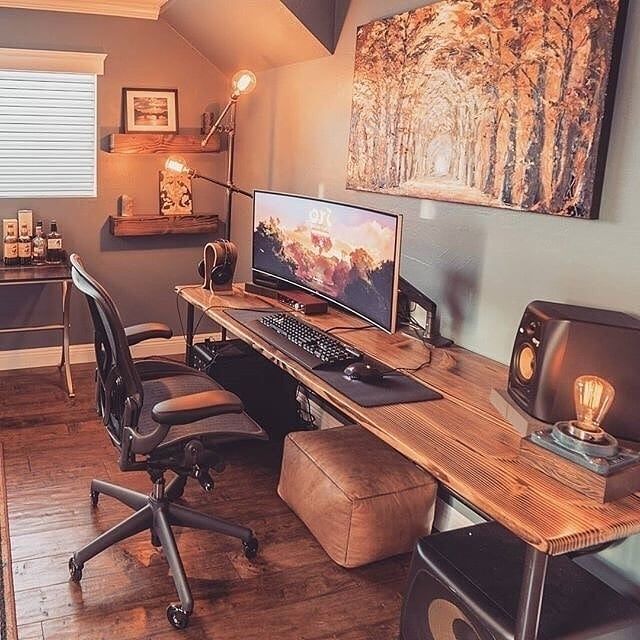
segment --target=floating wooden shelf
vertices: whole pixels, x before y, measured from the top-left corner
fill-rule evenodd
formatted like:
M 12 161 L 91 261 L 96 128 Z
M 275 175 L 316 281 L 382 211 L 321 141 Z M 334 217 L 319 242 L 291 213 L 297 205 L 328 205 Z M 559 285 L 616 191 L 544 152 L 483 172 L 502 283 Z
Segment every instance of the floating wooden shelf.
M 201 146 L 202 137 L 194 135 L 160 134 L 110 134 L 109 139 L 109 153 L 132 154 L 184 153 L 207 153 L 218 152 L 222 150 L 221 138 L 220 134 L 213 134 L 205 150 Z
M 153 216 L 110 216 L 109 221 L 110 231 L 113 236 L 124 237 L 189 234 L 205 234 L 217 232 L 219 225 L 218 215 L 181 215 L 173 216 L 169 215 Z

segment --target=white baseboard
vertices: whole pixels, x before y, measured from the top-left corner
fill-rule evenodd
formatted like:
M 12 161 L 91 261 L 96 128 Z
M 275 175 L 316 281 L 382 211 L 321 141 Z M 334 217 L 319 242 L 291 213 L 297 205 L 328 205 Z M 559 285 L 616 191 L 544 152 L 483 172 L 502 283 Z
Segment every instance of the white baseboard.
M 61 356 L 61 346 L 0 351 L 0 370 L 7 370 L 54 366 L 59 364 Z M 185 342 L 183 336 L 179 335 L 168 339 L 150 339 L 132 347 L 132 353 L 134 357 L 146 357 L 156 355 L 161 356 L 178 355 L 185 352 Z M 70 359 L 72 364 L 95 362 L 94 344 L 86 344 L 75 344 L 70 346 Z M 202 341 L 207 337 L 219 338 L 219 334 L 199 334 L 194 337 L 194 342 Z

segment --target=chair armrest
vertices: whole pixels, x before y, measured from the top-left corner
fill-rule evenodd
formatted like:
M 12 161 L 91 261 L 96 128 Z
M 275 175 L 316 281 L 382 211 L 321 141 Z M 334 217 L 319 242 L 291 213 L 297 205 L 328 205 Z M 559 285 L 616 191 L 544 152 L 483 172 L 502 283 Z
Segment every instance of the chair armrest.
M 243 409 L 242 401 L 235 395 L 225 390 L 211 390 L 170 399 L 157 403 L 152 410 L 152 416 L 155 421 L 164 425 L 175 425 L 188 424 L 203 419 L 229 413 L 241 413 Z
M 171 328 L 162 323 L 152 323 L 154 322 L 135 325 L 125 328 L 125 334 L 129 346 L 132 346 L 146 340 L 154 338 L 162 338 L 167 339 L 171 338 L 173 334 Z

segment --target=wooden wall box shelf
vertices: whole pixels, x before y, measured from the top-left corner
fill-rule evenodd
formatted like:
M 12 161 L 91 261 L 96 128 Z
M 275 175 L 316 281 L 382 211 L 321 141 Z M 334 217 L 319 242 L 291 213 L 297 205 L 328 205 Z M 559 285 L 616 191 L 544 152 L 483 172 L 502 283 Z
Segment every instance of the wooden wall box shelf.
M 601 503 L 607 503 L 632 494 L 640 490 L 640 464 L 628 467 L 610 476 L 603 476 L 549 451 L 523 438 L 520 448 L 520 458 L 533 467 L 558 481 L 587 496 Z
M 214 134 L 204 151 L 201 146 L 202 137 L 195 135 L 161 134 L 138 134 L 110 134 L 109 139 L 109 152 L 123 154 L 157 154 L 180 153 L 207 153 L 218 152 L 222 150 L 222 143 L 220 134 Z
M 216 233 L 219 226 L 219 219 L 217 215 L 163 215 L 159 216 L 110 216 L 109 221 L 111 235 L 121 237 L 154 236 L 158 235 L 203 234 Z

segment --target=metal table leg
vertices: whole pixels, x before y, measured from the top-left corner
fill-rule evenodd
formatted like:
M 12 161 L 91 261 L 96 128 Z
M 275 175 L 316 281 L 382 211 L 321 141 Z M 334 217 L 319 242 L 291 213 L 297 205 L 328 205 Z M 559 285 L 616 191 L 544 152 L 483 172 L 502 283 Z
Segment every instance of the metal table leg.
M 190 303 L 187 302 L 186 334 L 185 338 L 186 340 L 186 346 L 185 363 L 189 366 L 191 366 L 192 360 L 192 352 L 194 333 L 194 306 Z
M 525 561 L 515 632 L 515 640 L 536 640 L 537 636 L 546 575 L 549 556 L 533 547 L 528 545 L 526 550 Z
M 70 326 L 70 303 L 72 287 L 70 286 L 70 282 L 66 280 L 62 282 L 62 308 L 63 318 L 62 322 L 63 340 L 60 368 L 64 370 L 65 377 L 68 394 L 70 398 L 75 396 L 71 374 L 70 355 L 70 338 L 69 334 Z

